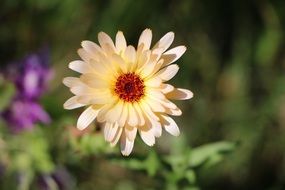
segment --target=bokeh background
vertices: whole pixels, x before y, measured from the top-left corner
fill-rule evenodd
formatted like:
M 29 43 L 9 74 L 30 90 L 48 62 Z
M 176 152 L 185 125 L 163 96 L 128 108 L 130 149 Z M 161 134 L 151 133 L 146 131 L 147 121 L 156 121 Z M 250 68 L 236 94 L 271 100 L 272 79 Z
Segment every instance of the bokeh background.
M 116 189 L 189 189 L 264 189 L 277 190 L 285 189 L 285 0 L 250 0 L 246 1 L 234 0 L 202 0 L 109 0 L 2 0 L 0 4 L 0 79 L 0 110 L 8 110 L 15 93 L 14 84 L 4 75 L 15 61 L 19 61 L 29 54 L 37 52 L 44 47 L 49 47 L 49 66 L 53 73 L 53 77 L 44 93 L 38 101 L 50 116 L 51 120 L 50 124 L 35 123 L 32 129 L 15 133 L 10 130 L 11 126 L 2 117 L 0 124 L 0 189 L 97 189 L 101 190 Z M 88 39 L 97 42 L 97 34 L 101 31 L 108 33 L 113 39 L 118 30 L 123 31 L 129 44 L 136 45 L 139 35 L 146 28 L 152 28 L 154 42 L 168 31 L 175 31 L 174 45 L 186 45 L 188 49 L 178 62 L 180 69 L 179 74 L 170 82 L 177 86 L 190 89 L 194 92 L 194 99 L 176 103 L 183 111 L 183 116 L 175 118 L 183 134 L 178 139 L 165 133 L 152 148 L 146 146 L 137 138 L 133 154 L 127 158 L 120 155 L 118 148 L 110 148 L 104 141 L 96 124 L 86 131 L 80 132 L 75 129 L 76 119 L 83 109 L 68 111 L 63 109 L 62 104 L 72 95 L 62 83 L 62 77 L 78 75 L 68 69 L 68 62 L 79 58 L 76 52 L 82 40 Z

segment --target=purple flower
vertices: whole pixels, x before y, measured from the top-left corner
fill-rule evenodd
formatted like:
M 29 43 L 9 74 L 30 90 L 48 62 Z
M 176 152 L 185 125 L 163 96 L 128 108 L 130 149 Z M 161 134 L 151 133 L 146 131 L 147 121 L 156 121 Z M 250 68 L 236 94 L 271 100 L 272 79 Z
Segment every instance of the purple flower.
M 12 101 L 10 105 L 2 114 L 2 116 L 4 119 L 9 125 L 13 131 L 18 132 L 24 129 L 31 129 L 34 125 L 36 123 L 40 122 L 46 124 L 48 124 L 51 120 L 49 116 L 41 106 L 41 105 L 34 101 L 25 99 L 24 99 L 17 98 Z
M 17 96 L 25 99 L 36 100 L 43 94 L 46 89 L 47 83 L 52 77 L 52 73 L 48 66 L 49 60 L 49 52 L 46 47 L 37 53 L 31 54 L 27 56 L 22 60 L 9 65 L 6 75 L 8 75 L 8 78 L 14 82 L 17 90 Z

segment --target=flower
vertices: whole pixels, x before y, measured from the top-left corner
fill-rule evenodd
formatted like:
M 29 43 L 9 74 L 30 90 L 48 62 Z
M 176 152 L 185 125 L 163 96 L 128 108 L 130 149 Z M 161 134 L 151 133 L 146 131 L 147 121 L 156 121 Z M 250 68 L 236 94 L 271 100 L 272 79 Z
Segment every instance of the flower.
M 49 61 L 49 52 L 47 48 L 43 48 L 42 50 L 37 53 L 31 54 L 27 56 L 23 59 L 17 62 L 11 63 L 4 72 L 4 74 L 8 80 L 11 80 L 14 84 L 16 88 L 16 92 L 14 97 L 7 108 L 0 114 L 13 130 L 17 132 L 26 129 L 31 129 L 36 123 L 41 122 L 47 124 L 51 121 L 49 116 L 38 102 L 38 101 L 41 96 L 46 90 L 47 82 L 52 78 L 52 72 L 48 65 Z
M 89 107 L 79 116 L 77 127 L 82 130 L 84 129 L 96 118 L 98 122 L 102 124 L 105 139 L 113 146 L 120 140 L 121 149 L 122 155 L 129 155 L 133 148 L 135 137 L 138 132 L 145 143 L 152 147 L 155 143 L 155 137 L 160 137 L 162 132 L 162 128 L 174 136 L 178 136 L 180 132 L 176 123 L 169 115 L 177 116 L 182 114 L 181 110 L 172 102 L 168 99 L 181 100 L 189 99 L 193 97 L 193 93 L 188 90 L 174 87 L 166 82 L 175 76 L 179 68 L 177 64 L 171 64 L 182 56 L 186 50 L 186 46 L 179 46 L 167 51 L 174 39 L 174 32 L 169 32 L 164 36 L 150 49 L 152 37 L 152 33 L 150 29 L 146 29 L 142 33 L 139 40 L 137 49 L 130 45 L 128 46 L 121 30 L 116 34 L 115 45 L 109 36 L 103 32 L 98 33 L 98 39 L 100 46 L 90 41 L 83 41 L 81 44 L 83 48 L 79 48 L 78 53 L 82 60 L 73 61 L 69 63 L 69 68 L 81 74 L 79 78 L 75 77 L 68 77 L 64 78 L 63 82 L 75 96 L 67 100 L 64 104 L 64 109 L 73 109 L 85 106 Z
M 35 123 L 41 122 L 45 124 L 48 124 L 51 120 L 49 116 L 41 106 L 41 105 L 34 101 L 17 98 L 12 101 L 10 105 L 2 114 L 2 116 L 12 129 L 13 131 L 17 132 L 21 131 L 25 129 L 32 129 Z
M 17 62 L 12 63 L 8 68 L 6 74 L 10 80 L 12 80 L 15 84 L 17 92 L 17 96 L 26 99 L 37 99 L 45 92 L 48 81 L 52 78 L 52 72 L 48 65 L 49 61 L 49 52 L 47 48 L 42 48 L 38 53 L 34 53 L 27 56 L 23 59 Z

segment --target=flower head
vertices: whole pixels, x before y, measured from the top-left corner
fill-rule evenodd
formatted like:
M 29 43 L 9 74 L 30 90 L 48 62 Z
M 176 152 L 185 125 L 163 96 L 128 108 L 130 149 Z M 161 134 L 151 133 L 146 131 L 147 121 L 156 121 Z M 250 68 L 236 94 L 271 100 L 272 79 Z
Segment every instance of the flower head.
M 51 70 L 48 65 L 49 61 L 49 53 L 46 47 L 37 53 L 31 54 L 27 56 L 23 59 L 10 65 L 8 68 L 8 76 L 15 84 L 18 93 L 16 94 L 22 98 L 29 99 L 37 99 L 43 94 L 46 89 L 47 83 L 51 78 L 52 74 Z
M 36 123 L 41 122 L 47 124 L 51 121 L 49 116 L 41 106 L 41 105 L 34 101 L 29 100 L 25 100 L 17 98 L 12 101 L 10 105 L 2 114 L 2 116 L 7 123 L 9 123 L 9 125 L 13 131 L 18 132 L 23 130 L 24 129 L 31 129 L 34 125 Z
M 167 51 L 174 39 L 174 32 L 169 32 L 164 36 L 150 49 L 151 46 L 152 34 L 151 30 L 147 29 L 142 32 L 139 40 L 137 48 L 127 44 L 122 32 L 118 31 L 114 44 L 111 38 L 106 34 L 102 32 L 98 33 L 98 38 L 100 46 L 90 41 L 83 41 L 78 53 L 82 60 L 73 61 L 69 64 L 69 68 L 80 73 L 80 77 L 67 77 L 62 81 L 70 89 L 74 96 L 67 100 L 64 105 L 64 109 L 73 109 L 85 106 L 89 106 L 80 116 L 77 123 L 78 129 L 84 129 L 95 119 L 103 125 L 104 138 L 113 146 L 120 140 L 122 155 L 129 155 L 133 148 L 135 138 L 138 132 L 145 143 L 150 146 L 154 145 L 155 141 L 155 137 L 160 137 L 163 128 L 172 135 L 176 136 L 180 133 L 176 123 L 169 115 L 177 116 L 182 114 L 181 110 L 172 102 L 168 99 L 181 100 L 189 99 L 193 97 L 193 93 L 188 90 L 174 87 L 166 82 L 175 76 L 179 69 L 178 65 L 172 63 L 179 59 L 186 50 L 186 46 L 179 46 Z

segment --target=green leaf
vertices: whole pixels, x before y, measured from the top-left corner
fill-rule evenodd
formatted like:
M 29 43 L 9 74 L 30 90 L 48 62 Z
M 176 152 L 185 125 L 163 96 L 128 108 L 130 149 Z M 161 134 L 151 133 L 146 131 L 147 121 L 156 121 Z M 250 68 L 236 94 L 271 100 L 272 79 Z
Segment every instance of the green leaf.
M 196 167 L 201 165 L 206 162 L 218 163 L 216 162 L 219 161 L 220 161 L 223 155 L 230 152 L 234 150 L 236 146 L 236 143 L 221 141 L 223 142 L 218 142 L 200 146 L 192 150 L 189 159 L 189 165 L 192 167 Z

